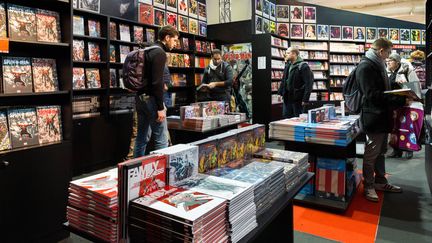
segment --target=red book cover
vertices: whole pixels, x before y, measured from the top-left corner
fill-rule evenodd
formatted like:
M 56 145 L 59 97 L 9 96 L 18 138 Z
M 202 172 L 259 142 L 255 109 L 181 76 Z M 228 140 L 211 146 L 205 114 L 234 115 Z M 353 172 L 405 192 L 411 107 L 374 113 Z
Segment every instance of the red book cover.
M 139 3 L 139 22 L 150 25 L 153 25 L 154 23 L 154 13 L 153 6 L 151 5 Z
M 117 199 L 117 191 L 118 193 L 117 184 L 117 180 L 118 174 L 116 169 L 115 169 L 108 171 L 88 177 L 72 181 L 70 183 L 72 187 L 72 185 L 98 195 L 104 198 L 110 199 L 112 201 Z

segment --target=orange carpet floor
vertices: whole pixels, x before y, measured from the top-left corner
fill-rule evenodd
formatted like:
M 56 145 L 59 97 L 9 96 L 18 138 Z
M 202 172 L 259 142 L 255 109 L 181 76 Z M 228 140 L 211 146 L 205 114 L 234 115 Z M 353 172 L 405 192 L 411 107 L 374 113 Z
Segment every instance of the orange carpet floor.
M 378 192 L 380 199 L 379 203 L 370 202 L 365 199 L 363 195 L 363 187 L 361 182 L 360 185 L 348 209 L 342 214 L 333 213 L 299 206 L 294 206 L 294 229 L 298 231 L 310 234 L 335 241 L 351 243 L 371 243 L 375 242 L 382 204 L 384 198 L 382 192 Z

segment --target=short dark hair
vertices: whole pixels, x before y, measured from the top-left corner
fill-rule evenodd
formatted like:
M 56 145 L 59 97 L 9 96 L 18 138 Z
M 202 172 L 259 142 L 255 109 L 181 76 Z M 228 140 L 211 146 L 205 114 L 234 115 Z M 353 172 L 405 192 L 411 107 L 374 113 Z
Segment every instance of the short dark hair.
M 213 56 L 217 54 L 222 55 L 222 53 L 220 49 L 213 49 L 212 53 L 210 54 Z
M 159 40 L 164 40 L 166 36 L 172 37 L 179 36 L 179 32 L 172 26 L 171 25 L 168 25 L 164 26 L 159 30 L 158 35 Z
M 378 50 L 382 48 L 386 50 L 392 48 L 393 44 L 391 41 L 386 38 L 379 38 L 373 42 L 372 47 L 373 49 Z

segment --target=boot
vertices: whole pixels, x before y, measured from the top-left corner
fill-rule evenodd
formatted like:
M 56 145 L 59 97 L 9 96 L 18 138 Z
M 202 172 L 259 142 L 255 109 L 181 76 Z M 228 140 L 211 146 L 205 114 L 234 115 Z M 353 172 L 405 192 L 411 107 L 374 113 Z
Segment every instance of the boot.
M 387 156 L 390 158 L 400 158 L 402 157 L 402 153 L 403 153 L 401 150 L 393 149 L 393 152 L 389 155 Z

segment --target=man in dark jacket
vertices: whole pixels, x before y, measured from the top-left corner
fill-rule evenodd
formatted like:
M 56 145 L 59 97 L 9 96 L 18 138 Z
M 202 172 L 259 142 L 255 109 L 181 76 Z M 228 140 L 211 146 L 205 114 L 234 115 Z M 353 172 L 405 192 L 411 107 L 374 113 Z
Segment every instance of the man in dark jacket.
M 164 84 L 163 77 L 167 57 L 165 52 L 174 48 L 178 39 L 179 33 L 173 26 L 163 26 L 158 33 L 158 41 L 153 45 L 158 47 L 147 51 L 145 58 L 145 75 L 148 79 L 148 89 L 137 93 L 136 100 L 136 109 L 138 121 L 138 125 L 137 134 L 134 151 L 134 157 L 139 157 L 144 155 L 149 138 L 148 133 L 150 127 L 155 143 L 155 150 L 167 147 L 168 145 L 166 113 L 163 96 L 164 89 L 163 88 Z
M 283 117 L 285 118 L 298 117 L 303 111 L 303 107 L 307 105 L 309 101 L 310 94 L 312 90 L 313 84 L 313 74 L 310 68 L 306 62 L 299 56 L 299 49 L 296 47 L 290 47 L 287 51 L 285 57 L 287 62 L 285 66 L 281 84 L 278 93 L 282 96 L 283 100 Z
M 385 66 L 385 61 L 391 53 L 392 48 L 392 44 L 387 38 L 380 38 L 375 41 L 370 49 L 366 53 L 366 57 L 361 61 L 356 70 L 356 81 L 360 84 L 360 89 L 363 94 L 363 100 L 360 121 L 361 128 L 366 134 L 367 138 L 363 160 L 363 164 L 364 190 L 366 199 L 376 202 L 379 200 L 378 196 L 375 190 L 379 190 L 393 192 L 402 192 L 400 187 L 389 184 L 385 176 L 385 156 L 387 145 L 387 138 L 392 129 L 392 118 L 393 110 L 403 106 L 411 101 L 401 96 L 384 94 L 383 92 L 387 90 L 391 90 L 390 83 L 387 76 Z

